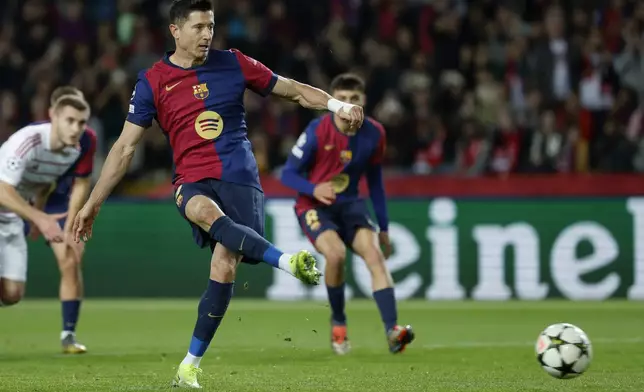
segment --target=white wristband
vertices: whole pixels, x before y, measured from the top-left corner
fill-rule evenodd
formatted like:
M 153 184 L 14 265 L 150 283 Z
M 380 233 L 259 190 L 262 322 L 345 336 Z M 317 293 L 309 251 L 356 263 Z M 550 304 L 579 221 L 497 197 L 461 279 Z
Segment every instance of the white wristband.
M 332 98 L 327 102 L 327 106 L 328 110 L 334 113 L 338 113 L 342 109 L 345 113 L 349 113 L 352 107 L 356 106 L 351 104 L 350 104 L 340 101 L 336 99 Z

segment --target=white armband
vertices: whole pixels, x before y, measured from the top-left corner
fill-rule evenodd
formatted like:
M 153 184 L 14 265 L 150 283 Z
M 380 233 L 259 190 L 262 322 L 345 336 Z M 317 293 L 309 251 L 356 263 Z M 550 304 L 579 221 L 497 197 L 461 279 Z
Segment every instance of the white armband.
M 349 113 L 350 111 L 355 105 L 343 102 L 333 98 L 328 101 L 327 106 L 328 110 L 334 113 L 338 113 L 342 109 L 345 113 Z

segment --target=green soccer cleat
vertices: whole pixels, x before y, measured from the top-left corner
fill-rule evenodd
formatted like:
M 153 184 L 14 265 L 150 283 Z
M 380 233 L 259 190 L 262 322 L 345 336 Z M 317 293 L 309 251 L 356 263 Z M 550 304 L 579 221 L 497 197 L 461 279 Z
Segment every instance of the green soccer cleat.
M 319 285 L 320 281 L 321 273 L 316 267 L 316 261 L 314 257 L 310 252 L 304 250 L 297 253 L 290 258 L 289 262 L 291 270 L 294 276 L 307 285 Z
M 198 382 L 197 377 L 199 375 L 202 373 L 202 369 L 199 368 L 191 364 L 180 364 L 172 384 L 173 387 L 185 388 L 200 389 L 202 388 Z

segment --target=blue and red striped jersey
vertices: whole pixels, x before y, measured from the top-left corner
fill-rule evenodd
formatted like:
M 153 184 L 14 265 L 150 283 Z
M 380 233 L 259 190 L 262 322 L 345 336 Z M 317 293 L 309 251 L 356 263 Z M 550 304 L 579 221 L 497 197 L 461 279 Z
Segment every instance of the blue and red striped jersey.
M 384 127 L 374 119 L 366 118 L 361 128 L 352 136 L 343 133 L 335 126 L 334 115 L 328 114 L 312 121 L 301 135 L 292 149 L 282 174 L 282 183 L 299 191 L 295 206 L 297 215 L 323 205 L 313 197 L 314 185 L 326 182 L 332 182 L 336 193 L 336 203 L 359 199 L 359 184 L 362 177 L 366 176 L 372 201 L 381 230 L 387 231 L 388 222 L 381 164 L 383 160 L 386 146 L 386 137 Z
M 247 134 L 247 127 L 245 119 L 244 96 L 245 90 L 249 89 L 263 96 L 271 92 L 277 80 L 277 75 L 261 63 L 234 49 L 230 50 L 211 50 L 204 64 L 190 68 L 182 68 L 170 62 L 171 52 L 167 53 L 162 60 L 154 64 L 151 68 L 140 73 L 131 100 L 127 121 L 146 128 L 150 126 L 155 118 L 166 136 L 173 151 L 174 173 L 173 183 L 176 187 L 184 183 L 196 182 L 208 178 L 255 187 L 261 190 L 258 169 Z
M 47 205 L 58 205 L 67 207 L 72 186 L 75 178 L 81 177 L 83 178 L 91 176 L 93 172 L 94 158 L 97 146 L 97 136 L 95 131 L 91 128 L 87 127 L 85 131 L 81 136 L 79 141 L 80 155 L 78 159 L 65 175 L 61 176 L 57 181 L 54 189 L 48 198 Z

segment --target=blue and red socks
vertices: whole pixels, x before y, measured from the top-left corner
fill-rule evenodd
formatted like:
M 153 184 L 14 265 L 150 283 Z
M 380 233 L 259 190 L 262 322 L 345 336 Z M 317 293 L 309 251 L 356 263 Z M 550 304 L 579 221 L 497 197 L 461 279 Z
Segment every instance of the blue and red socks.
M 393 288 L 387 288 L 372 292 L 373 296 L 376 303 L 380 312 L 381 318 L 384 324 L 385 328 L 385 332 L 387 332 L 391 329 L 397 325 L 397 310 L 395 296 Z
M 198 308 L 198 317 L 190 344 L 188 353 L 182 363 L 184 364 L 188 363 L 198 367 L 202 358 L 214 336 L 224 316 L 233 294 L 234 283 L 221 283 L 210 279 L 207 288 L 201 298 Z

